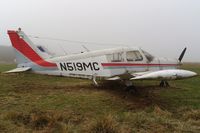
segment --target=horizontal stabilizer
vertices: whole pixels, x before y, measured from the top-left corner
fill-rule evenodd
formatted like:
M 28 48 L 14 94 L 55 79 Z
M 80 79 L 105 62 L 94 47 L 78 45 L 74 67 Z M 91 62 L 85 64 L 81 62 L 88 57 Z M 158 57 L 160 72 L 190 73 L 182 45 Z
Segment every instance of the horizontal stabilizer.
M 23 72 L 27 71 L 31 69 L 31 67 L 19 67 L 21 68 L 17 68 L 4 72 L 5 73 L 14 73 Z

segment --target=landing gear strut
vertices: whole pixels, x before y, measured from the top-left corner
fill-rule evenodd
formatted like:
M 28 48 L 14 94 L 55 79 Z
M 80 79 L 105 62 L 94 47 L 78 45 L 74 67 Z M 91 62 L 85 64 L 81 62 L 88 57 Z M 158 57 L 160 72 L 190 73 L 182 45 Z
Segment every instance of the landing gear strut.
M 92 76 L 92 81 L 94 86 L 99 87 L 99 85 L 97 81 L 96 80 L 96 76 L 94 76 L 96 75 Z
M 129 92 L 132 92 L 137 93 L 138 92 L 134 85 L 133 86 L 133 82 L 128 80 L 129 81 L 125 81 L 125 86 L 126 84 L 125 90 Z
M 159 86 L 162 87 L 169 87 L 169 83 L 167 81 L 163 80 L 161 81 Z

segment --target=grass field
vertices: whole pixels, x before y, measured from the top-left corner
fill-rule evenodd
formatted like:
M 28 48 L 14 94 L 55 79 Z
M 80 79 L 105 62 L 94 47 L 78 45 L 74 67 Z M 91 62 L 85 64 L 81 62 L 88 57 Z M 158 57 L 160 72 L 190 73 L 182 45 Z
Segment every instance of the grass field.
M 130 93 L 125 91 L 122 86 L 117 83 L 105 83 L 97 88 L 93 87 L 91 81 L 87 80 L 39 75 L 29 73 L 11 74 L 4 74 L 0 73 L 0 132 L 17 132 L 21 133 L 26 132 L 35 132 L 76 133 L 82 132 L 89 133 L 127 133 L 138 132 L 142 133 L 181 132 L 192 132 L 196 133 L 200 132 L 200 77 L 196 77 L 191 79 L 170 82 L 171 88 L 160 88 L 157 81 L 138 81 L 134 83 L 138 89 L 138 93 Z M 182 66 L 183 68 L 194 71 L 200 74 L 200 64 L 187 64 Z M 0 72 L 9 70 L 15 67 L 14 65 L 0 65 Z

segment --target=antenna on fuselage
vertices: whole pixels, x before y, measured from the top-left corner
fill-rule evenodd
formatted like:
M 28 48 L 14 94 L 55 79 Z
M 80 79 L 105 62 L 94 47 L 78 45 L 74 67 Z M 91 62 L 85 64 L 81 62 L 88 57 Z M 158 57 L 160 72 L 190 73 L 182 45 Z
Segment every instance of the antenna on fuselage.
M 84 45 L 81 46 L 88 52 L 90 52 L 90 50 Z

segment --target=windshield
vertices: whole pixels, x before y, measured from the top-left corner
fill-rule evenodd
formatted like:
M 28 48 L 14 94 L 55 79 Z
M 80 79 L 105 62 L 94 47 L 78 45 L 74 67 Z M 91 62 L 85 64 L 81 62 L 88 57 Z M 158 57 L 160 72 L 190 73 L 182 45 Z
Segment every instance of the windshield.
M 139 51 L 128 51 L 126 54 L 127 61 L 142 61 L 143 59 L 143 58 Z
M 151 62 L 154 58 L 154 56 L 153 56 L 147 52 L 143 50 L 142 51 L 143 53 L 149 62 Z

